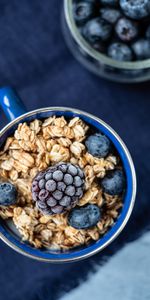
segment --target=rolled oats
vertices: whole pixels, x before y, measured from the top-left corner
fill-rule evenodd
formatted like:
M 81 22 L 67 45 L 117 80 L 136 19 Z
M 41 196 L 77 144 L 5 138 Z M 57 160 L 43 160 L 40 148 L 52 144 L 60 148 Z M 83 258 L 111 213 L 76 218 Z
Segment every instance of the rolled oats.
M 113 225 L 117 217 L 122 206 L 122 199 L 118 196 L 112 196 L 102 193 L 101 187 L 98 183 L 99 178 L 103 178 L 107 170 L 113 170 L 119 163 L 118 157 L 110 155 L 105 159 L 97 159 L 87 152 L 83 142 L 87 135 L 88 127 L 78 116 L 68 121 L 63 117 L 58 118 L 54 116 L 43 121 L 35 120 L 29 124 L 25 123 L 20 123 L 13 136 L 8 138 L 0 154 L 0 180 L 8 180 L 14 184 L 18 190 L 18 197 L 17 204 L 9 207 L 0 207 L 0 216 L 4 219 L 11 218 L 22 236 L 22 239 L 30 242 L 34 247 L 39 248 L 43 246 L 47 248 L 56 250 L 61 249 L 65 250 L 70 248 L 89 243 L 92 240 L 96 241 Z M 96 204 L 102 208 L 102 218 L 95 227 L 87 230 L 78 230 L 68 225 L 67 218 L 67 213 L 59 215 L 43 215 L 37 209 L 32 199 L 31 190 L 31 184 L 33 179 L 39 171 L 45 169 L 51 165 L 62 161 L 70 162 L 78 165 L 84 169 L 85 177 L 85 192 L 78 205 L 82 206 L 89 203 Z M 103 209 L 103 204 L 105 204 L 105 209 Z

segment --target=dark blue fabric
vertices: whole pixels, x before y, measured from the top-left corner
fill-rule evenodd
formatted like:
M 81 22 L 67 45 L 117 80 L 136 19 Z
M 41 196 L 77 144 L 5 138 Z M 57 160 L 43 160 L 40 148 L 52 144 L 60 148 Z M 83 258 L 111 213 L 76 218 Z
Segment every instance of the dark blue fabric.
M 50 300 L 57 299 L 58 295 L 68 291 L 72 288 L 79 284 L 80 280 L 85 280 L 89 271 L 94 270 L 94 265 L 103 263 L 121 247 L 126 243 L 136 238 L 147 228 L 150 218 L 150 206 L 149 202 L 150 188 L 149 178 L 150 166 L 150 89 L 149 83 L 134 85 L 123 85 L 106 81 L 91 74 L 80 65 L 71 55 L 66 46 L 62 35 L 61 28 L 60 16 L 62 5 L 62 1 L 58 0 L 20 0 L 0 0 L 0 82 L 1 86 L 6 85 L 14 86 L 20 95 L 29 110 L 41 107 L 55 105 L 70 106 L 82 109 L 97 115 L 111 125 L 122 137 L 131 151 L 136 167 L 138 179 L 138 191 L 135 208 L 129 223 L 118 239 L 103 252 L 85 261 L 73 264 L 59 265 L 50 265 L 33 261 L 18 254 L 9 248 L 2 242 L 0 242 L 0 299 L 15 300 L 21 299 L 36 300 Z M 0 114 L 1 127 L 6 123 L 6 119 L 1 111 Z

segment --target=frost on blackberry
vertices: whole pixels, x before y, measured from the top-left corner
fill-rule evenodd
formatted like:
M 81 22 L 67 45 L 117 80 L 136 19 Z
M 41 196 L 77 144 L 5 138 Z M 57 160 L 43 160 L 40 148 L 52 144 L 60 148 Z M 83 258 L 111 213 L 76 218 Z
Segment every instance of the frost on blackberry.
M 59 214 L 69 210 L 77 204 L 79 200 L 83 195 L 85 181 L 84 178 L 84 173 L 79 166 L 74 165 L 70 163 L 66 163 L 62 162 L 57 164 L 54 166 L 50 167 L 43 172 L 38 173 L 34 179 L 32 183 L 32 195 L 33 199 L 36 203 L 37 208 L 44 214 L 49 214 L 47 215 L 55 214 Z

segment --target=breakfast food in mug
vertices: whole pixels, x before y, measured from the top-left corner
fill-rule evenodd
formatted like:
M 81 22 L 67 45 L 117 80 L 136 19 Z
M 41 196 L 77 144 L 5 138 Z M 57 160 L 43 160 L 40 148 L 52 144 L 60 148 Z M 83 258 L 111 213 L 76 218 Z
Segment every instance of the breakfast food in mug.
M 75 247 L 88 244 L 101 238 L 114 224 L 119 216 L 123 204 L 126 187 L 126 178 L 121 160 L 114 146 L 107 136 L 100 132 L 95 128 L 86 124 L 83 120 L 78 117 L 67 119 L 63 117 L 58 117 L 54 116 L 41 120 L 36 119 L 29 123 L 20 123 L 12 136 L 8 137 L 0 153 L 0 216 L 4 219 L 10 218 L 20 233 L 23 241 L 27 241 L 37 248 L 46 247 L 50 249 L 66 250 Z

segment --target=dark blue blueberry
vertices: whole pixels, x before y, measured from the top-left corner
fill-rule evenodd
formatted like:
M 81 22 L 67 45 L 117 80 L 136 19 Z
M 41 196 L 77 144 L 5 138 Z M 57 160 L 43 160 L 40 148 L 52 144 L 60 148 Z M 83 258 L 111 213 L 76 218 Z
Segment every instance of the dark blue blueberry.
M 120 4 L 121 8 L 126 16 L 130 17 L 130 18 L 139 20 L 150 15 L 150 0 L 120 0 Z
M 91 44 L 95 43 L 99 41 L 106 41 L 110 38 L 112 30 L 112 26 L 106 21 L 98 17 L 98 18 L 93 19 L 87 22 L 84 26 L 82 30 L 82 33 L 86 40 Z
M 17 191 L 14 185 L 8 182 L 1 182 L 0 185 L 0 205 L 7 206 L 11 205 L 16 203 L 17 199 Z
M 100 41 L 93 43 L 92 46 L 95 50 L 101 53 L 105 53 L 106 51 L 106 46 L 104 42 Z
M 133 55 L 132 56 L 132 51 L 130 47 L 122 43 L 115 43 L 111 44 L 108 48 L 108 56 L 115 60 L 122 61 L 132 61 Z
M 108 154 L 111 148 L 111 144 L 109 139 L 106 136 L 99 133 L 92 135 L 87 138 L 85 142 L 85 144 L 89 153 L 94 156 L 97 157 L 101 158 L 102 157 L 106 157 Z
M 125 186 L 125 181 L 126 183 L 125 177 L 123 171 L 119 170 L 113 170 L 115 171 L 110 171 L 101 181 L 101 185 L 105 193 L 112 195 L 117 195 L 121 194 L 124 190 Z
M 141 39 L 137 41 L 132 45 L 132 47 L 134 52 L 136 56 L 137 60 L 141 60 L 148 59 L 150 58 L 150 40 L 145 39 Z
M 78 25 L 81 25 L 91 18 L 94 14 L 94 2 L 91 2 L 81 1 L 77 3 L 74 3 L 73 6 L 73 11 L 74 19 Z
M 134 40 L 138 35 L 139 31 L 138 28 L 137 23 L 124 17 L 124 18 L 119 19 L 115 27 L 115 31 L 117 35 L 120 39 L 121 40 L 125 42 L 129 42 Z
M 111 8 L 103 8 L 101 9 L 100 10 L 100 14 L 102 18 L 103 19 L 107 21 L 112 24 L 115 24 L 117 21 L 121 16 L 121 12 L 119 10 Z
M 113 6 L 113 7 L 118 5 L 119 4 L 119 0 L 100 0 L 100 2 L 102 5 L 109 6 Z
M 149 25 L 146 31 L 146 38 L 149 39 L 150 39 L 150 25 Z
M 68 217 L 68 219 L 69 225 L 77 229 L 85 229 L 90 228 L 96 225 L 99 221 L 101 217 L 101 215 L 99 207 L 96 205 L 95 205 L 90 204 L 86 206 L 85 207 L 75 208 L 71 211 Z

